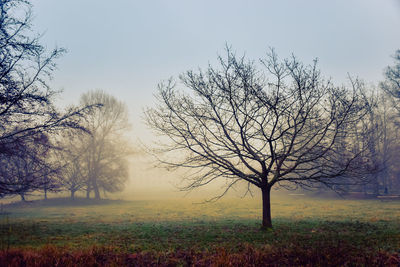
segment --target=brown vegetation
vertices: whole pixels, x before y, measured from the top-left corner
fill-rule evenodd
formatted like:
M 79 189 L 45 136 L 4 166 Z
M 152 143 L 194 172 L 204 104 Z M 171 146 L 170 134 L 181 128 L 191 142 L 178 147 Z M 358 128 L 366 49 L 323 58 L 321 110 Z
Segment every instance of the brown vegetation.
M 190 250 L 180 250 L 164 252 L 154 252 L 120 253 L 112 248 L 96 247 L 83 251 L 71 251 L 50 246 L 44 247 L 38 250 L 24 250 L 18 249 L 0 251 L 0 266 L 7 266 L 178 266 L 275 266 L 279 265 L 292 266 L 296 265 L 313 266 L 398 266 L 400 262 L 400 257 L 399 253 L 377 252 L 372 251 L 360 253 L 357 248 L 344 244 L 340 244 L 336 247 L 312 247 L 307 250 L 288 244 L 287 248 L 279 248 L 268 246 L 257 249 L 249 245 L 243 245 L 233 252 L 222 247 L 211 250 L 200 251 Z

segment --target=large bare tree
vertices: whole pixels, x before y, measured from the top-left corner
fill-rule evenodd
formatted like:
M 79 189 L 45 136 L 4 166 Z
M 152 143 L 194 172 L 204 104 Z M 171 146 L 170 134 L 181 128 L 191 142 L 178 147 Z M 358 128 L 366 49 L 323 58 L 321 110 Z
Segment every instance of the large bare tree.
M 364 98 L 359 95 L 361 84 L 355 80 L 351 81 L 350 88 L 336 86 L 322 77 L 315 61 L 312 65 L 306 66 L 293 57 L 280 61 L 273 50 L 257 63 L 247 60 L 243 57 L 238 58 L 231 50 L 227 48 L 227 58 L 219 57 L 219 68 L 209 66 L 206 71 L 189 71 L 179 76 L 179 84 L 171 81 L 159 84 L 158 105 L 145 111 L 147 124 L 156 132 L 169 138 L 163 138 L 158 149 L 160 161 L 168 167 L 193 169 L 184 188 L 188 190 L 208 184 L 214 180 L 226 179 L 228 181 L 225 193 L 234 185 L 241 182 L 246 182 L 250 191 L 251 185 L 260 189 L 262 194 L 262 227 L 267 228 L 272 226 L 271 219 L 270 192 L 273 185 L 313 187 L 322 184 L 334 189 L 336 185 L 359 183 L 363 176 L 357 175 L 356 170 L 360 171 L 360 153 L 355 151 L 353 145 L 349 140 L 354 136 L 359 120 L 365 115 L 364 106 Z

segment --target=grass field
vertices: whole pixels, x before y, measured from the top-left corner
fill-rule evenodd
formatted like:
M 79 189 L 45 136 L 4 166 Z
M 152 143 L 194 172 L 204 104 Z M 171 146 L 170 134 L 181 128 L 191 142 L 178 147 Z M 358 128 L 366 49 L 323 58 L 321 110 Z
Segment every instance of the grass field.
M 22 263 L 42 262 L 53 263 L 50 259 L 65 259 L 64 265 L 78 265 L 81 256 L 87 262 L 101 258 L 100 265 L 193 265 L 208 265 L 215 263 L 239 265 L 246 264 L 262 265 L 266 263 L 284 265 L 313 263 L 317 265 L 357 264 L 364 265 L 396 265 L 400 263 L 400 202 L 396 201 L 326 199 L 310 199 L 293 196 L 275 195 L 272 202 L 273 229 L 269 231 L 260 231 L 261 211 L 259 199 L 224 199 L 213 203 L 199 204 L 189 199 L 169 200 L 84 202 L 61 199 L 4 206 L 0 219 L 1 243 L 0 263 L 17 266 Z

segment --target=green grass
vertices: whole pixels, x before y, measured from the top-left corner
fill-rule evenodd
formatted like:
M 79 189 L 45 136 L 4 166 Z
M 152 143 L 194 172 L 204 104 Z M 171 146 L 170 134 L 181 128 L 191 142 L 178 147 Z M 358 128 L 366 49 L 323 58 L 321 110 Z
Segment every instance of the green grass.
M 0 216 L 0 248 L 38 248 L 49 245 L 77 250 L 94 246 L 111 247 L 115 250 L 123 252 L 148 251 L 168 251 L 183 249 L 207 250 L 222 247 L 234 251 L 247 244 L 257 247 L 279 247 L 286 248 L 295 247 L 303 249 L 316 248 L 340 247 L 345 244 L 355 249 L 394 252 L 398 252 L 400 248 L 400 205 L 399 201 L 385 202 L 373 200 L 310 199 L 275 195 L 273 199 L 273 231 L 260 231 L 261 212 L 260 199 L 227 199 L 212 203 L 196 204 L 187 199 L 156 201 L 105 201 L 100 205 L 91 202 L 78 205 L 74 202 L 61 200 L 5 207 L 6 214 Z

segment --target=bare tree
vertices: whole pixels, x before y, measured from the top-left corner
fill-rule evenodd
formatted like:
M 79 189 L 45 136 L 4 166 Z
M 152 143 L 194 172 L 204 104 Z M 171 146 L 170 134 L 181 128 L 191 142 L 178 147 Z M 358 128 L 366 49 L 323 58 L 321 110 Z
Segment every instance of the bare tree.
M 65 170 L 63 178 L 63 184 L 68 191 L 69 189 L 71 199 L 75 199 L 75 193 L 80 190 L 85 186 L 86 182 L 85 176 L 82 175 L 82 171 L 81 170 L 82 168 L 80 163 L 79 163 L 77 158 L 75 158 L 65 168 Z
M 62 129 L 69 128 L 82 129 L 80 122 L 81 116 L 91 107 L 77 108 L 71 108 L 65 111 L 61 112 L 55 107 L 53 101 L 58 92 L 49 88 L 48 81 L 56 67 L 54 61 L 66 51 L 61 48 L 56 48 L 49 52 L 45 48 L 40 42 L 40 35 L 36 35 L 31 31 L 32 21 L 31 5 L 27 0 L 1 0 L 0 5 L 0 155 L 7 157 L 12 153 L 15 146 L 27 146 L 23 143 L 29 143 L 32 137 L 55 133 Z M 12 191 L 12 187 L 18 187 L 17 180 L 14 185 L 10 181 L 3 183 L 5 178 L 0 176 L 0 186 L 2 195 Z M 10 185 L 10 190 L 6 187 Z
M 47 156 L 50 149 L 49 140 L 47 136 L 41 133 L 40 135 L 30 136 L 30 142 L 25 138 L 24 142 L 16 143 L 12 143 L 12 152 L 0 154 L 0 190 L 2 196 L 19 194 L 24 201 L 24 196 L 29 192 L 44 188 L 48 191 L 55 189 L 56 185 L 52 179 L 56 169 L 47 159 Z
M 385 137 L 384 150 L 385 164 L 386 180 L 384 181 L 385 187 L 385 192 L 389 190 L 396 190 L 400 184 L 400 177 L 398 169 L 398 160 L 399 134 L 400 124 L 399 122 L 400 106 L 400 50 L 396 50 L 394 57 L 394 65 L 386 68 L 384 73 L 385 77 L 384 81 L 380 83 L 380 87 L 384 90 L 392 101 L 392 106 L 397 110 L 397 114 L 385 111 L 392 107 L 387 103 L 383 103 L 384 112 L 385 126 Z M 391 123 L 386 123 L 388 119 Z
M 400 99 L 400 49 L 395 52 L 394 58 L 395 64 L 392 66 L 388 66 L 385 71 L 385 81 L 380 84 L 382 89 L 388 93 L 393 99 L 394 100 L 394 104 L 398 111 L 400 112 L 400 107 L 399 103 Z
M 397 63 L 393 66 L 387 67 L 385 71 L 386 80 L 380 83 L 380 90 L 366 90 L 362 93 L 366 99 L 366 110 L 368 114 L 360 122 L 358 126 L 363 128 L 362 134 L 358 134 L 353 141 L 362 151 L 362 155 L 365 160 L 362 164 L 371 171 L 365 175 L 370 178 L 369 184 L 362 185 L 364 193 L 371 195 L 371 193 L 376 196 L 382 194 L 395 193 L 398 176 L 396 169 L 398 164 L 397 150 L 398 146 L 398 134 L 399 128 L 398 117 L 400 93 L 400 49 L 394 57 Z
M 84 165 L 82 161 L 81 155 L 81 151 L 74 146 L 70 141 L 66 147 L 59 153 L 57 158 L 62 162 L 62 166 L 59 179 L 61 185 L 63 189 L 70 191 L 71 200 L 75 198 L 75 192 L 82 190 L 87 183 L 87 172 L 84 171 L 88 169 Z
M 128 177 L 128 166 L 126 158 L 131 151 L 129 143 L 124 136 L 129 127 L 127 106 L 112 96 L 107 94 L 104 91 L 98 90 L 92 91 L 82 95 L 81 99 L 82 105 L 91 105 L 99 103 L 103 106 L 96 110 L 86 117 L 84 125 L 90 133 L 83 136 L 80 142 L 79 148 L 82 154 L 82 163 L 86 169 L 87 175 L 87 181 L 86 188 L 88 197 L 90 196 L 90 192 L 94 191 L 96 200 L 100 198 L 100 190 L 102 189 L 106 192 L 113 192 L 122 190 L 124 184 Z
M 392 113 L 390 105 L 387 100 L 387 95 L 379 90 L 365 90 L 363 94 L 366 99 L 366 104 L 365 109 L 368 115 L 361 119 L 359 124 L 360 130 L 352 141 L 359 150 L 364 161 L 360 163 L 365 165 L 364 167 L 370 171 L 364 175 L 368 177 L 369 183 L 357 187 L 362 190 L 366 194 L 377 196 L 381 193 L 385 191 L 385 184 L 388 167 L 388 145 L 393 142 L 390 130 L 391 126 L 388 121 L 389 116 Z
M 334 189 L 336 185 L 361 183 L 362 175 L 357 175 L 356 170 L 361 171 L 359 167 L 360 153 L 354 153 L 353 144 L 347 142 L 355 133 L 355 126 L 364 115 L 364 99 L 358 93 L 362 85 L 352 79 L 350 89 L 336 86 L 322 78 L 316 62 L 308 67 L 293 57 L 283 61 L 279 60 L 273 50 L 260 63 L 262 69 L 255 63 L 247 60 L 243 57 L 237 58 L 231 50 L 227 48 L 227 59 L 219 58 L 219 68 L 210 67 L 205 71 L 189 71 L 179 76 L 181 84 L 187 91 L 177 89 L 177 85 L 172 80 L 159 84 L 158 106 L 145 111 L 147 124 L 159 134 L 168 137 L 169 141 L 162 142 L 158 149 L 160 160 L 169 168 L 188 168 L 194 170 L 187 178 L 189 182 L 184 188 L 188 190 L 208 184 L 214 180 L 226 179 L 227 186 L 222 196 L 238 182 L 246 182 L 249 191 L 252 185 L 260 189 L 262 194 L 262 228 L 271 228 L 270 190 L 274 185 L 312 187 L 322 184 Z

